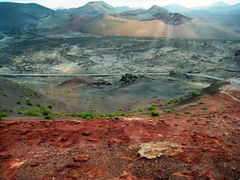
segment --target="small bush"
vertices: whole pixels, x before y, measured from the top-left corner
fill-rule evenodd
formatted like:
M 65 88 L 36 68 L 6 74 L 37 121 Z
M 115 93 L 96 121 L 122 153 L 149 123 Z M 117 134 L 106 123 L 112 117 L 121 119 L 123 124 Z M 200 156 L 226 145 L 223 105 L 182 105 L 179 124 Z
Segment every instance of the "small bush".
M 151 116 L 160 116 L 160 112 L 156 111 L 152 111 L 151 114 Z
M 51 114 L 49 114 L 43 117 L 45 118 L 43 119 L 50 120 L 54 119 L 54 116 Z
M 154 111 L 157 110 L 157 107 L 154 105 L 153 105 L 147 109 L 150 111 Z
M 203 94 L 202 93 L 201 91 L 193 91 L 192 94 L 192 96 L 197 97 Z
M 4 112 L 0 112 L 0 119 L 3 117 L 7 117 L 7 114 Z
M 183 112 L 188 115 L 192 114 L 193 113 L 189 111 L 185 111 L 187 112 Z

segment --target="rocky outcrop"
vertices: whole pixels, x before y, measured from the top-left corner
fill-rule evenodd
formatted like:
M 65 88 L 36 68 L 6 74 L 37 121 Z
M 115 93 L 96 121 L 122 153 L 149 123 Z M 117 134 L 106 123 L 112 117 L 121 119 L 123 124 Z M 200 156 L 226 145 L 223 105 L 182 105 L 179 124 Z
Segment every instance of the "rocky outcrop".
M 236 51 L 234 55 L 235 55 L 235 62 L 238 63 L 236 64 L 240 66 L 240 49 Z
M 131 84 L 135 82 L 139 79 L 141 79 L 146 78 L 146 77 L 142 75 L 138 76 L 131 74 L 125 74 L 125 76 L 124 74 L 120 80 L 121 83 L 124 84 Z
M 111 86 L 112 84 L 110 82 L 102 80 L 94 82 L 88 85 L 95 88 L 100 88 L 101 89 L 105 87 Z
M 139 153 L 140 157 L 144 157 L 148 159 L 152 159 L 160 157 L 165 156 L 169 157 L 174 156 L 181 152 L 182 152 L 182 147 L 176 143 L 169 142 L 165 141 L 166 142 L 156 142 L 144 143 L 140 145 L 140 150 L 139 148 L 138 155 Z

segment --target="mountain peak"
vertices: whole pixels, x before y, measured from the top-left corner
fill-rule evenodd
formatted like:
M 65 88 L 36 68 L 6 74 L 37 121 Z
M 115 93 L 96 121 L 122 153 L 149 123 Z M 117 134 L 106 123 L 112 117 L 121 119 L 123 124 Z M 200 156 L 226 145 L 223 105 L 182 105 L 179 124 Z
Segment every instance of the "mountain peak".
M 153 5 L 148 11 L 152 13 L 167 13 L 169 12 L 165 9 L 157 5 Z
M 217 2 L 213 4 L 210 5 L 210 7 L 216 7 L 229 6 L 229 4 L 228 4 L 223 1 L 218 1 L 220 2 Z
M 95 16 L 103 14 L 107 14 L 115 12 L 115 8 L 108 4 L 103 1 L 92 1 L 90 2 L 89 2 L 85 5 L 81 7 L 77 8 L 73 8 L 71 11 L 71 14 L 80 16 L 84 16 L 88 15 L 91 16 Z
M 110 5 L 103 1 L 90 1 L 92 2 L 88 2 L 85 6 L 102 6 L 106 8 L 112 8 L 114 7 Z

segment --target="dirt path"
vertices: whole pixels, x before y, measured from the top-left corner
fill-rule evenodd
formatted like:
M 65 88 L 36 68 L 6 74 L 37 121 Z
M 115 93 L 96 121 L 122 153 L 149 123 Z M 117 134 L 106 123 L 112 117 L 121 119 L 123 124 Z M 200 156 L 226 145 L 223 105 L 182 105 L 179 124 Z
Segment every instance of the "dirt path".
M 168 114 L 154 118 L 128 117 L 115 121 L 107 120 L 100 120 L 86 121 L 79 119 L 60 119 L 52 121 L 45 121 L 37 119 L 25 118 L 10 118 L 0 122 L 0 179 L 97 179 L 211 179 L 236 179 L 240 178 L 240 128 L 240 103 L 234 100 L 226 94 L 217 94 L 219 95 L 204 97 L 197 102 L 179 107 L 179 110 L 192 112 L 177 116 L 174 114 Z M 164 142 L 166 141 L 175 143 L 182 147 L 182 151 L 171 157 L 165 155 L 159 158 L 149 160 L 138 155 L 139 145 L 146 142 Z M 193 105 L 199 102 L 204 103 L 203 107 Z M 232 93 L 236 98 L 240 98 L 240 93 Z

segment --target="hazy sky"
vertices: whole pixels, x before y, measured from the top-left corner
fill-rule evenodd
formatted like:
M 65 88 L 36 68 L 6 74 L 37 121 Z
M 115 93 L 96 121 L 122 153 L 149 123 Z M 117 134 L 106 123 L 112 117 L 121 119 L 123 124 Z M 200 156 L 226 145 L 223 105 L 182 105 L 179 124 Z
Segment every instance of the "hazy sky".
M 220 1 L 218 0 L 106 0 L 104 1 L 114 6 L 121 6 L 126 5 L 132 7 L 142 7 L 147 8 L 153 5 L 161 5 L 159 6 L 175 3 L 183 5 L 187 7 L 203 6 L 211 4 Z M 32 2 L 40 4 L 51 8 L 55 8 L 64 7 L 64 8 L 77 7 L 81 6 L 90 1 L 88 0 L 0 0 L 0 2 L 8 1 L 11 2 L 21 2 L 25 3 Z M 240 0 L 224 0 L 224 2 L 231 4 L 240 3 Z

